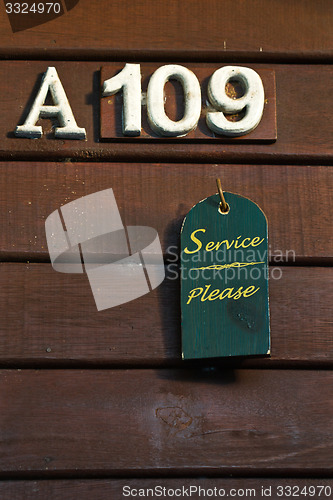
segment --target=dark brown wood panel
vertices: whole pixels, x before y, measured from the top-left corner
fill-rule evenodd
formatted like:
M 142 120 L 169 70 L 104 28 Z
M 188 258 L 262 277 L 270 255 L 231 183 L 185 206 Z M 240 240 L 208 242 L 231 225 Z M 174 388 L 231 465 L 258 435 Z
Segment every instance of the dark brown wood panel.
M 26 18 L 28 29 L 14 33 L 4 9 L 6 1 L 0 1 L 0 161 L 0 318 L 0 499 L 99 499 L 123 497 L 123 484 L 139 487 L 195 485 L 228 488 L 255 488 L 259 499 L 262 487 L 271 488 L 269 498 L 280 498 L 276 486 L 332 486 L 332 476 L 333 431 L 332 414 L 333 356 L 331 295 L 333 280 L 332 200 L 333 130 L 330 101 L 333 70 L 333 10 L 330 0 L 258 0 L 246 1 L 154 0 L 58 0 L 65 12 L 44 25 Z M 268 218 L 271 268 L 270 299 L 272 338 L 272 358 L 220 360 L 190 363 L 181 362 L 178 266 L 179 236 L 182 219 L 194 203 L 216 192 L 215 177 L 222 179 L 223 189 L 251 198 L 265 211 Z M 276 73 L 277 142 L 243 143 L 202 140 L 100 140 L 100 67 L 115 63 L 144 62 L 155 65 L 178 63 L 206 76 L 225 64 L 246 65 L 259 71 Z M 61 206 L 80 197 L 107 188 L 113 188 L 124 225 L 149 225 L 157 230 L 161 240 L 168 278 L 154 291 L 134 301 L 98 313 L 86 275 L 59 274 L 49 265 L 45 233 L 45 218 Z M 56 67 L 79 126 L 87 128 L 87 141 L 55 140 L 51 120 L 40 120 L 45 134 L 39 140 L 17 139 L 14 128 L 25 121 L 48 65 Z M 308 491 L 307 497 L 328 498 L 333 491 L 313 495 Z M 295 495 L 306 498 L 298 489 Z
M 321 476 L 332 474 L 333 426 L 331 415 L 332 406 L 333 374 L 327 371 L 266 371 L 258 370 L 222 371 L 152 370 L 88 371 L 23 371 L 0 371 L 0 468 L 2 476 L 34 474 L 47 476 L 69 474 L 79 476 L 92 474 L 127 475 L 197 474 L 270 476 L 287 472 L 290 476 L 307 473 Z
M 164 140 L 128 143 L 123 142 L 99 143 L 100 67 L 105 63 L 28 61 L 2 61 L 0 65 L 0 78 L 2 85 L 0 104 L 2 112 L 0 122 L 0 158 L 5 159 L 53 160 L 70 158 L 97 161 L 107 160 L 116 161 L 146 161 L 173 162 L 177 161 L 214 163 L 219 162 L 295 163 L 331 163 L 333 158 L 333 148 L 331 138 L 333 134 L 333 124 L 327 98 L 333 75 L 333 67 L 326 65 L 303 66 L 299 65 L 270 65 L 248 64 L 255 69 L 274 69 L 276 77 L 277 99 L 277 142 L 269 144 L 250 144 L 190 143 L 176 140 L 170 143 Z M 39 139 L 16 138 L 14 134 L 16 126 L 23 123 L 39 88 L 42 76 L 48 66 L 55 66 L 66 92 L 78 125 L 87 129 L 87 141 L 55 139 L 50 120 L 43 119 L 44 135 Z M 222 63 L 199 66 L 210 71 L 220 67 Z M 185 63 L 194 72 L 199 65 Z
M 111 366 L 172 365 L 189 366 L 181 361 L 180 328 L 179 282 L 175 279 L 179 270 L 178 265 L 170 264 L 167 269 L 166 278 L 162 285 L 147 295 L 126 304 L 98 312 L 96 308 L 91 290 L 86 276 L 58 273 L 48 264 L 27 264 L 1 263 L 0 270 L 2 286 L 0 292 L 0 363 L 4 366 L 68 366 L 107 365 Z M 276 267 L 271 269 L 270 290 L 270 301 L 272 344 L 272 358 L 231 359 L 231 366 L 254 367 L 272 367 L 333 366 L 332 320 L 331 298 L 333 291 L 333 268 Z M 224 366 L 229 360 L 213 360 L 214 365 Z
M 332 480 L 326 479 L 274 479 L 262 478 L 258 479 L 248 478 L 243 479 L 219 478 L 208 478 L 194 479 L 182 478 L 140 479 L 118 479 L 77 480 L 7 481 L 0 483 L 0 490 L 1 500 L 46 500 L 78 500 L 99 500 L 127 498 L 143 497 L 143 492 L 146 498 L 154 498 L 152 491 L 157 493 L 156 499 L 160 496 L 169 499 L 176 494 L 185 499 L 187 494 L 192 500 L 199 500 L 204 498 L 204 491 L 208 497 L 211 491 L 216 492 L 216 497 L 231 496 L 249 498 L 265 498 L 264 493 L 273 500 L 279 500 L 284 493 L 302 497 L 301 492 L 313 498 L 328 498 L 333 488 Z
M 290 263 L 308 261 L 316 263 L 323 261 L 332 262 L 332 187 L 333 180 L 332 167 L 325 167 L 230 165 L 114 164 L 80 164 L 68 163 L 2 163 L 0 170 L 0 252 L 1 259 L 48 260 L 48 255 L 45 232 L 45 219 L 60 206 L 85 195 L 109 188 L 113 188 L 123 222 L 126 226 L 143 225 L 153 227 L 158 231 L 164 254 L 174 260 L 179 251 L 179 235 L 183 218 L 193 205 L 216 192 L 216 177 L 221 177 L 223 189 L 250 198 L 260 206 L 268 218 L 270 260 L 279 263 L 284 260 Z
M 182 1 L 172 0 L 168 2 L 148 0 L 133 2 L 129 0 L 100 0 L 96 3 L 89 0 L 80 0 L 75 8 L 50 22 L 18 33 L 13 33 L 1 1 L 0 56 L 41 58 L 50 57 L 123 57 L 127 54 L 137 58 L 143 54 L 147 57 L 188 58 L 199 60 L 237 58 L 275 59 L 280 58 L 297 59 L 327 59 L 332 57 L 332 10 L 330 0 L 305 0 L 301 2 L 253 0 L 249 2 L 230 0 L 222 2 L 213 0 L 202 8 L 202 2 L 189 0 Z

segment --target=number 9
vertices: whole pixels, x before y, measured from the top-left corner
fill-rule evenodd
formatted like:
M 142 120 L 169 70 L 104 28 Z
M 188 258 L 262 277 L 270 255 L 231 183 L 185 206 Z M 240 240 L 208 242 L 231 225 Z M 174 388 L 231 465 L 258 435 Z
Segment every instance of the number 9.
M 206 122 L 208 127 L 217 134 L 221 134 L 232 137 L 240 136 L 250 132 L 256 128 L 260 121 L 263 113 L 264 105 L 264 88 L 260 76 L 253 70 L 249 68 L 232 66 L 225 66 L 215 71 L 210 80 L 208 86 L 208 94 L 210 102 L 217 111 L 209 111 L 206 116 Z M 226 85 L 231 79 L 240 82 L 244 88 L 244 95 L 238 99 L 234 99 L 226 95 Z M 234 122 L 228 120 L 223 113 L 231 114 L 238 113 L 245 110 L 245 115 L 240 121 Z

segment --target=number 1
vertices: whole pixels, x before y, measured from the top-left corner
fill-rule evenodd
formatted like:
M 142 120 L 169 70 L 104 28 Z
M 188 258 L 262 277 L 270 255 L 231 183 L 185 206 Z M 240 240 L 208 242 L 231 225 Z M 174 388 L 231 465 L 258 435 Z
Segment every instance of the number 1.
M 105 81 L 103 87 L 103 96 L 110 96 L 115 94 L 121 90 L 123 91 L 123 111 L 122 126 L 123 134 L 129 136 L 135 136 L 140 135 L 141 131 L 141 77 L 140 64 L 133 64 L 127 63 L 120 73 Z

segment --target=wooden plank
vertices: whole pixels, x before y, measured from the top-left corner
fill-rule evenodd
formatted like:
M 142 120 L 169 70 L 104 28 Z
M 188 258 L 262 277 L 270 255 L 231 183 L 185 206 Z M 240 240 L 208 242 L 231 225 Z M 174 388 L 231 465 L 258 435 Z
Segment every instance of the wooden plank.
M 164 254 L 174 261 L 179 252 L 179 238 L 181 225 L 184 217 L 194 204 L 216 192 L 216 177 L 221 177 L 223 189 L 247 197 L 256 202 L 265 213 L 268 220 L 270 260 L 277 262 L 332 262 L 333 235 L 331 231 L 333 207 L 332 196 L 332 167 L 322 167 L 230 165 L 114 164 L 74 164 L 67 162 L 58 164 L 48 163 L 2 163 L 0 170 L 0 253 L 1 259 L 48 260 L 45 232 L 45 219 L 60 206 L 80 197 L 104 189 L 113 188 L 123 222 L 127 226 L 144 225 L 155 228 L 158 232 Z
M 86 275 L 56 273 L 49 264 L 25 264 L 1 263 L 0 268 L 2 286 L 0 292 L 0 365 L 7 366 L 133 366 L 188 365 L 181 361 L 179 281 L 175 279 L 179 271 L 178 266 L 170 263 L 164 283 L 152 292 L 125 304 L 98 312 Z M 332 367 L 333 360 L 332 321 L 333 321 L 331 303 L 333 276 L 333 268 L 316 268 L 285 267 L 271 269 L 270 290 L 270 301 L 272 348 L 272 358 L 236 358 L 230 361 L 230 366 L 263 367 L 316 367 Z M 228 360 L 209 360 L 204 364 L 227 366 Z
M 238 0 L 226 0 L 221 8 L 219 0 L 214 0 L 204 7 L 200 1 L 184 0 L 181 4 L 176 0 L 170 0 L 167 4 L 161 1 L 145 0 L 135 3 L 128 0 L 99 0 L 98 7 L 89 0 L 80 0 L 77 6 L 63 16 L 43 25 L 33 27 L 26 31 L 13 33 L 2 2 L 2 13 L 0 25 L 0 57 L 38 58 L 55 57 L 118 58 L 143 54 L 152 59 L 171 58 L 175 55 L 183 60 L 190 58 L 197 60 L 213 59 L 217 60 L 235 58 L 278 59 L 295 60 L 332 58 L 332 13 L 330 0 L 305 0 L 301 3 L 282 0 L 272 4 L 263 0 L 252 0 L 249 4 Z
M 183 141 L 194 140 L 198 141 L 207 140 L 223 142 L 245 142 L 252 141 L 258 143 L 274 142 L 277 136 L 276 123 L 276 95 L 275 74 L 273 70 L 263 69 L 257 72 L 261 79 L 265 94 L 265 102 L 263 115 L 257 127 L 249 133 L 236 137 L 230 137 L 215 134 L 206 124 L 206 114 L 214 108 L 209 104 L 208 89 L 208 83 L 214 72 L 213 67 L 207 67 L 197 66 L 194 70 L 201 87 L 201 113 L 197 127 L 184 137 L 172 138 L 176 141 Z M 140 135 L 132 138 L 124 135 L 122 128 L 122 119 L 123 99 L 120 92 L 115 95 L 101 98 L 101 138 L 106 141 L 114 139 L 135 141 L 145 139 L 160 141 L 164 138 L 159 136 L 150 127 L 147 117 L 148 112 L 146 102 L 144 101 L 142 117 L 142 127 Z M 173 81 L 166 84 L 164 88 L 165 109 L 167 116 L 173 120 L 178 120 L 183 116 L 184 108 L 184 91 L 180 83 Z M 161 65 L 149 63 L 140 64 L 142 95 L 147 99 L 147 88 L 151 77 Z M 101 84 L 113 77 L 123 69 L 125 65 L 120 62 L 101 67 Z M 231 98 L 241 97 L 244 92 L 239 83 L 235 85 L 231 81 L 226 88 L 227 95 Z M 242 114 L 234 114 L 229 121 L 237 121 L 242 118 Z M 170 136 L 163 139 L 171 140 Z
M 4 1 L 6 11 L 13 33 L 31 28 L 37 25 L 43 24 L 56 18 L 63 15 L 65 12 L 62 2 L 56 2 L 49 5 L 45 1 L 40 2 L 39 6 L 34 5 L 33 0 L 27 0 L 26 5 L 23 4 L 15 6 L 15 5 Z
M 332 474 L 333 426 L 331 411 L 331 396 L 333 388 L 333 373 L 328 371 L 248 370 L 230 371 L 147 370 L 113 371 L 104 370 L 80 371 L 75 370 L 11 371 L 0 371 L 0 468 L 2 477 L 27 475 L 50 476 L 102 474 L 111 476 L 124 475 L 219 475 L 224 474 L 262 476 L 270 477 L 275 474 L 326 476 Z
M 329 66 L 315 65 L 311 66 L 269 65 L 248 64 L 254 69 L 274 69 L 276 75 L 277 95 L 277 128 L 278 140 L 271 144 L 237 144 L 199 143 L 189 144 L 182 141 L 173 141 L 172 146 L 165 140 L 142 142 L 135 141 L 130 143 L 121 142 L 99 143 L 100 68 L 104 63 L 38 61 L 1 61 L 0 66 L 0 77 L 3 86 L 0 98 L 1 113 L 0 128 L 0 159 L 42 159 L 53 160 L 69 158 L 98 161 L 147 161 L 172 162 L 179 161 L 215 163 L 219 162 L 294 163 L 332 163 L 333 149 L 331 138 L 333 134 L 333 125 L 326 96 L 331 84 L 333 68 Z M 87 141 L 54 139 L 51 122 L 43 118 L 44 134 L 42 138 L 33 140 L 15 137 L 14 133 L 16 126 L 23 123 L 35 98 L 42 77 L 48 66 L 55 66 L 67 95 L 78 125 L 86 128 Z M 220 61 L 218 64 L 201 65 L 200 68 L 208 68 L 209 72 L 222 66 Z M 185 64 L 195 72 L 199 65 Z
M 146 497 L 155 498 L 151 495 L 156 492 L 160 496 L 167 498 L 172 498 L 172 492 L 181 494 L 180 498 L 186 498 L 185 494 L 194 500 L 202 499 L 205 492 L 209 494 L 212 489 L 216 497 L 231 496 L 250 498 L 264 498 L 264 492 L 273 500 L 279 500 L 284 493 L 304 494 L 319 495 L 315 498 L 326 498 L 330 496 L 330 492 L 333 487 L 331 479 L 289 479 L 247 478 L 243 479 L 223 478 L 210 478 L 192 479 L 184 478 L 138 479 L 125 479 L 119 480 L 115 479 L 79 480 L 7 481 L 0 483 L 0 494 L 2 500 L 11 500 L 24 498 L 26 500 L 63 500 L 75 500 L 79 499 L 84 500 L 104 500 L 108 498 L 118 498 L 125 497 L 134 498 L 135 493 L 142 496 L 144 491 Z

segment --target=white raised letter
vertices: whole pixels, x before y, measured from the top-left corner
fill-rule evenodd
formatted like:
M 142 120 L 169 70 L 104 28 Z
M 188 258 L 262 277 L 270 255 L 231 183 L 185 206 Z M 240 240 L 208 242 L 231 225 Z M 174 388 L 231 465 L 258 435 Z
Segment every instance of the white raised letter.
M 78 127 L 65 92 L 55 68 L 49 66 L 43 78 L 42 84 L 28 116 L 24 124 L 16 127 L 15 135 L 19 137 L 30 138 L 39 138 L 43 135 L 42 127 L 35 125 L 39 118 L 48 118 L 57 117 L 60 127 L 55 128 L 55 137 L 65 139 L 86 139 L 86 129 Z M 53 100 L 54 106 L 44 105 L 49 89 Z

